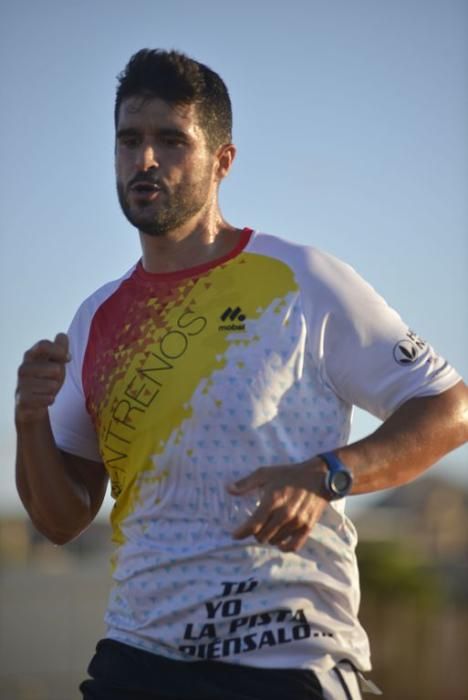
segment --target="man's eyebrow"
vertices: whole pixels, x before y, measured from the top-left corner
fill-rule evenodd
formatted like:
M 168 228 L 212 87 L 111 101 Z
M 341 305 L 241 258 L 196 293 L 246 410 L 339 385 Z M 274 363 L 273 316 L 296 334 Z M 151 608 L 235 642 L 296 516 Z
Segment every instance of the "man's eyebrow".
M 126 127 L 128 128 L 122 128 L 117 130 L 116 137 L 120 138 L 128 136 L 133 136 L 137 134 L 138 133 L 138 129 L 130 127 Z
M 156 129 L 156 134 L 161 136 L 168 137 L 174 137 L 181 138 L 186 140 L 190 140 L 190 136 L 186 131 L 172 127 L 164 127 Z M 133 127 L 125 127 L 117 130 L 116 136 L 119 140 L 119 138 L 123 138 L 129 136 L 134 136 L 140 133 L 140 129 Z
M 182 138 L 188 140 L 190 137 L 186 131 L 172 127 L 162 127 L 164 128 L 156 129 L 156 134 L 168 137 L 173 137 Z

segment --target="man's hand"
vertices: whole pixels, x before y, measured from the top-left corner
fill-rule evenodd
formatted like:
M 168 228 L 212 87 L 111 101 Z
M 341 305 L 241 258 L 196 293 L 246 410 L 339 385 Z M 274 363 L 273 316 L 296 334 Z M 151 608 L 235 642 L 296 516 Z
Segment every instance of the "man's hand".
M 297 551 L 304 545 L 312 529 L 321 516 L 329 501 L 322 495 L 322 486 L 327 468 L 319 457 L 310 461 L 296 465 L 287 466 L 263 467 L 258 469 L 249 476 L 236 482 L 228 487 L 228 492 L 234 496 L 241 496 L 255 489 L 260 489 L 262 493 L 259 506 L 250 518 L 232 534 L 235 539 L 242 539 L 253 535 L 262 544 L 267 543 L 278 546 L 281 551 Z
M 16 400 L 15 418 L 17 422 L 22 423 L 38 421 L 47 415 L 48 406 L 52 405 L 65 379 L 65 365 L 71 359 L 68 350 L 68 338 L 64 333 L 59 333 L 53 342 L 46 340 L 41 340 L 26 352 L 18 371 L 18 382 L 15 396 Z

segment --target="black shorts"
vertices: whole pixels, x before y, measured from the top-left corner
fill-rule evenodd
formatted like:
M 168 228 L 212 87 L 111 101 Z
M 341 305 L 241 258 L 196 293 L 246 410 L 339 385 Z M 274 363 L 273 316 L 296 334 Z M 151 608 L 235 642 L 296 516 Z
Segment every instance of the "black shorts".
M 168 659 L 109 639 L 100 640 L 88 670 L 91 679 L 86 680 L 79 686 L 85 700 L 323 700 L 322 687 L 316 675 L 311 670 L 281 669 L 265 669 L 213 661 L 186 662 Z

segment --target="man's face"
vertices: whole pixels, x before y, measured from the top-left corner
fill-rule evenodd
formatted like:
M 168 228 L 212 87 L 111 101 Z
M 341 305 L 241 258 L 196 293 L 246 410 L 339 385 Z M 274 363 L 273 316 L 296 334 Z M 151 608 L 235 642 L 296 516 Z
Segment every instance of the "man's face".
M 215 164 L 216 156 L 208 150 L 204 133 L 198 124 L 195 105 L 172 106 L 158 98 L 147 98 L 138 96 L 125 99 L 120 106 L 116 137 L 116 173 L 119 202 L 127 219 L 143 233 L 154 236 L 163 235 L 181 226 L 197 214 L 209 203 L 216 192 Z

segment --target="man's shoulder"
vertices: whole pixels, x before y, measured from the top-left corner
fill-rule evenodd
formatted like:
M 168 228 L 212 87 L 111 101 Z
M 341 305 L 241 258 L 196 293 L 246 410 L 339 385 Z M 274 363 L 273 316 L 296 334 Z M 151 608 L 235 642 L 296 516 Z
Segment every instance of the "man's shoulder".
M 351 313 L 351 306 L 371 303 L 377 299 L 378 295 L 370 284 L 349 264 L 332 254 L 312 245 L 292 241 L 283 237 L 264 233 L 257 233 L 252 243 L 252 252 L 273 257 L 287 265 L 292 271 L 298 286 L 308 303 L 313 303 L 315 309 L 333 310 L 346 313 Z
M 256 232 L 249 247 L 251 252 L 276 258 L 291 267 L 298 276 L 306 276 L 319 282 L 328 284 L 334 280 L 355 271 L 350 265 L 332 254 L 311 244 L 299 242 L 299 236 L 296 240 L 279 235 L 262 232 Z

